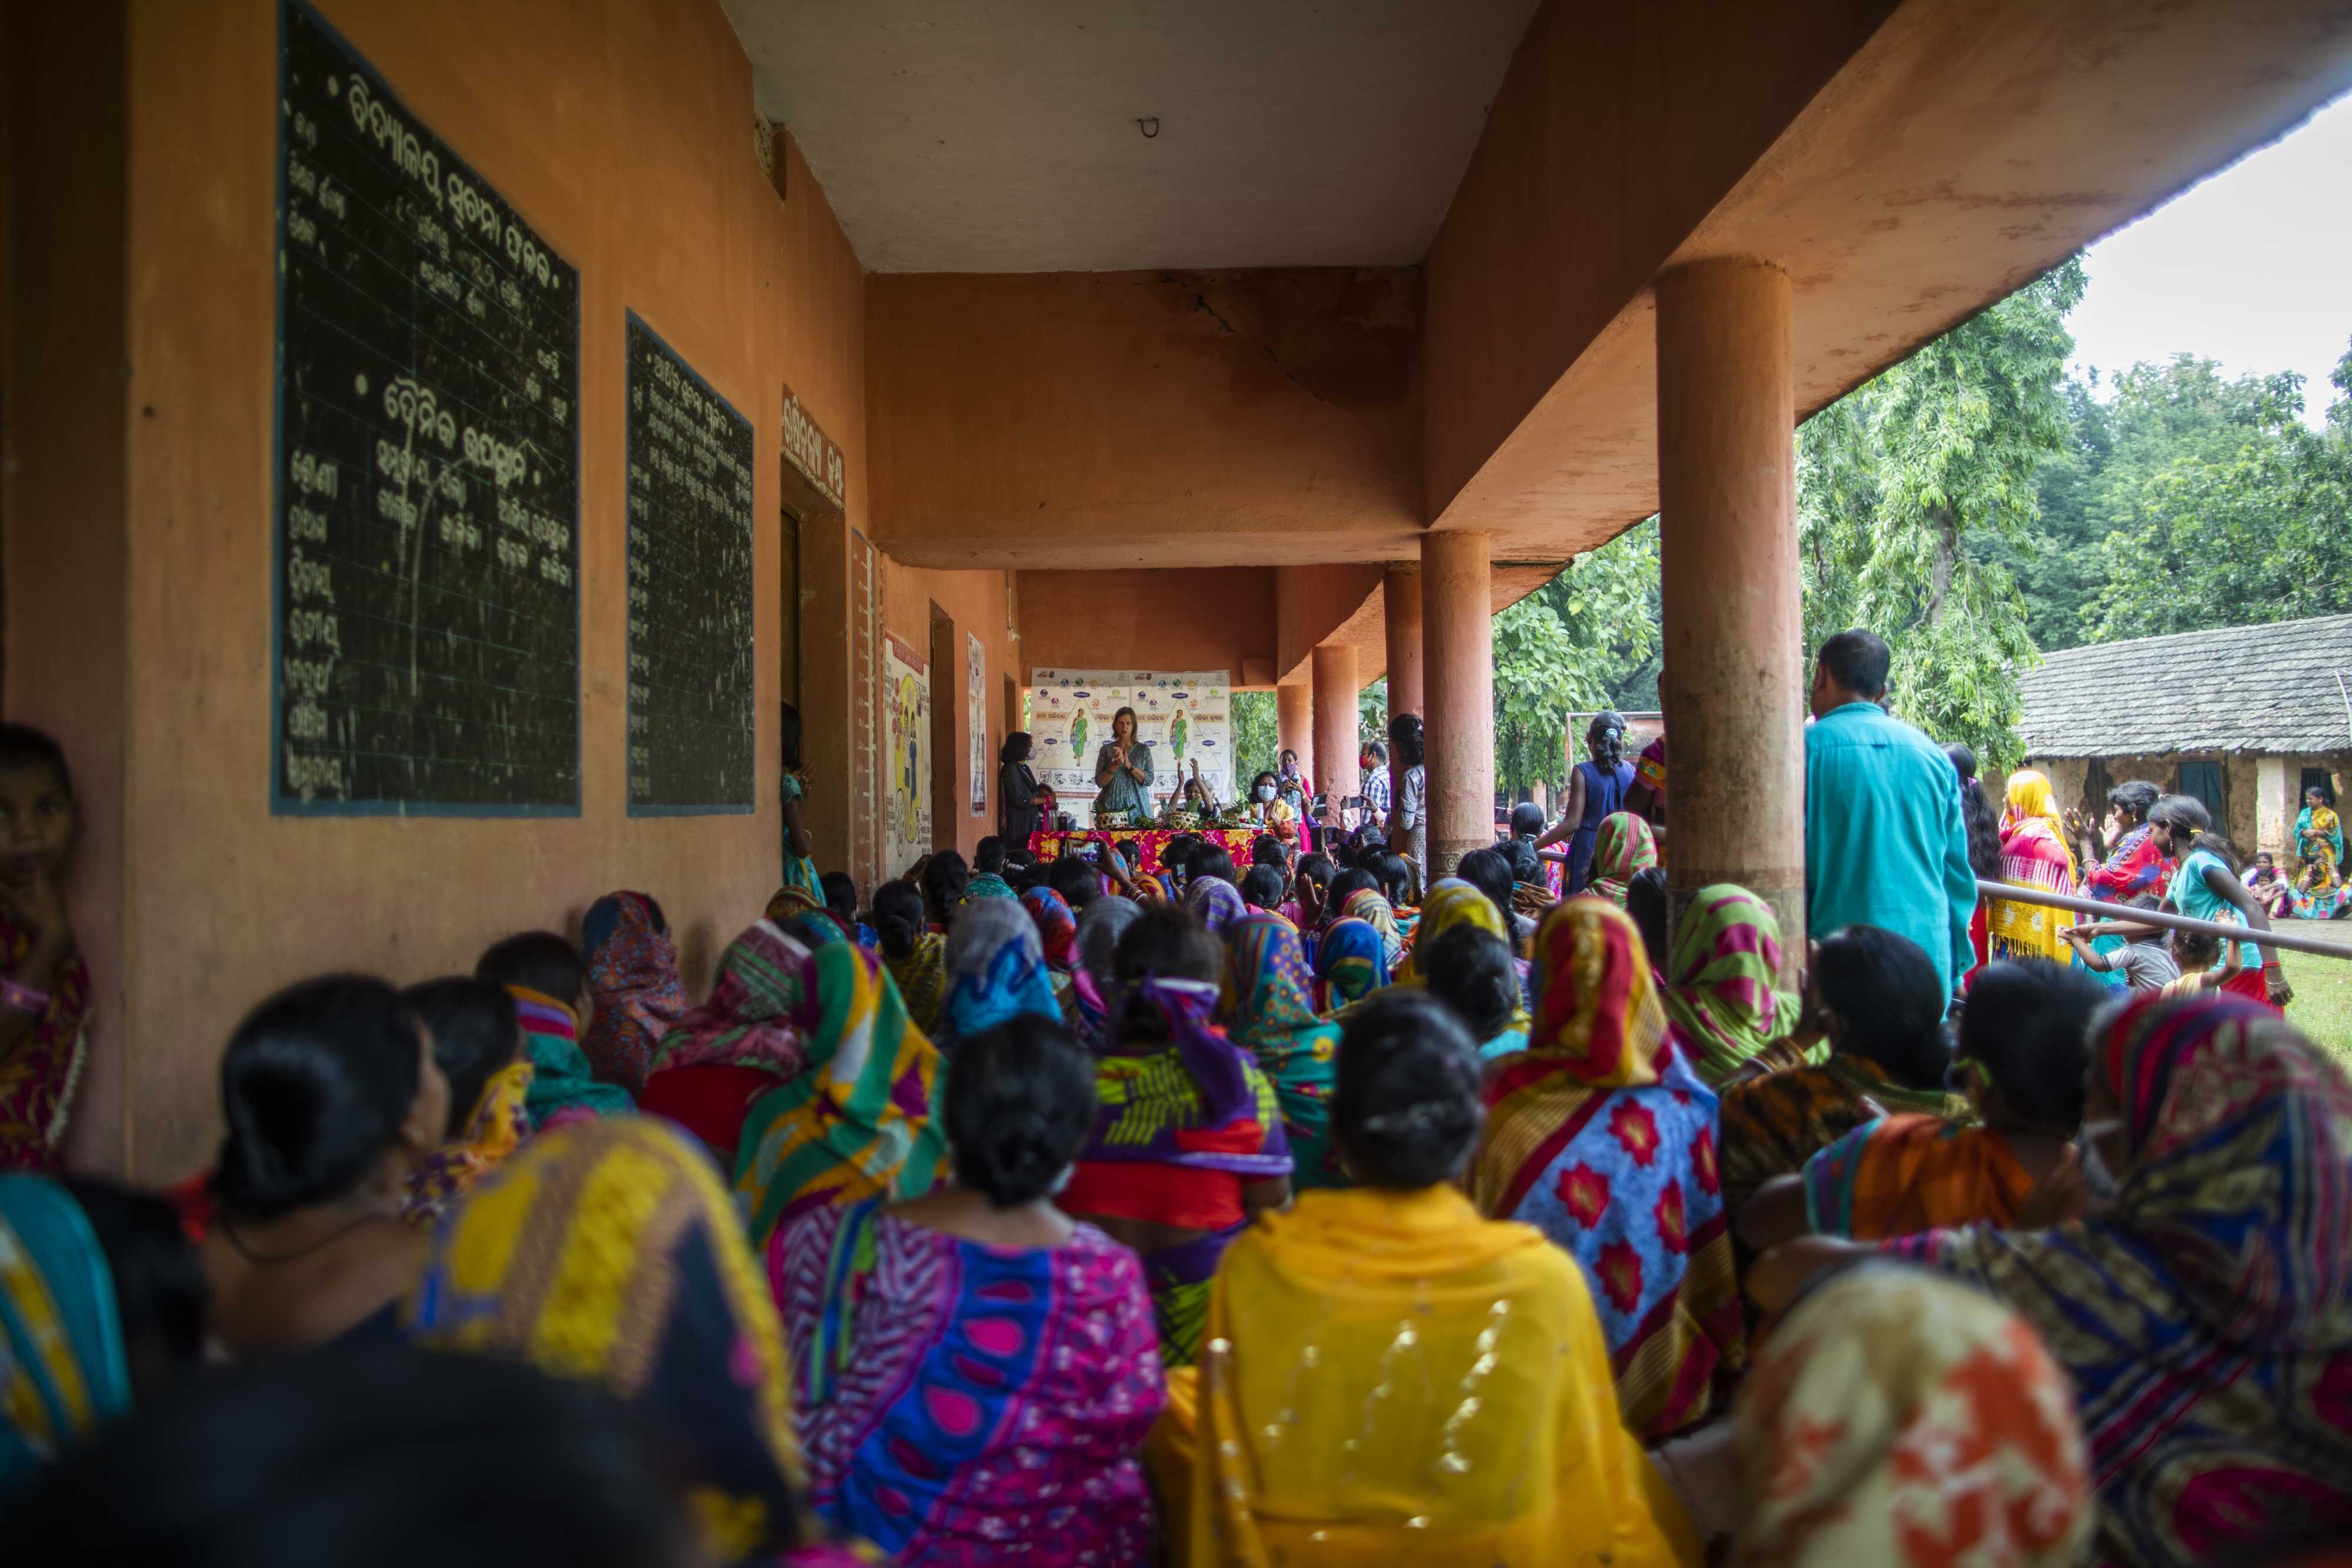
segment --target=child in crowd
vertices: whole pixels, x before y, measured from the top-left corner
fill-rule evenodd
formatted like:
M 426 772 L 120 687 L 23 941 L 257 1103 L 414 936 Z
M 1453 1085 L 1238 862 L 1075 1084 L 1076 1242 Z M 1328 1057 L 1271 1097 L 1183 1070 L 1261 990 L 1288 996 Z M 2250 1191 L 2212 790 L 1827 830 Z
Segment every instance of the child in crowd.
M 2070 945 L 2079 964 L 2094 973 L 2121 973 L 2126 988 L 2135 993 L 2164 990 L 2180 978 L 2182 970 L 2167 938 L 2182 935 L 2125 922 L 2098 922 L 2062 928 L 2060 936 Z M 2113 933 L 2125 936 L 2126 945 L 2114 951 L 2101 952 L 2094 946 L 2095 939 Z M 2143 894 L 2132 901 L 2135 906 L 2156 904 L 2153 895 Z M 2189 938 L 2211 942 L 2212 938 Z
M 23 725 L 0 724 L 0 1169 L 55 1172 L 82 1063 L 90 979 L 78 948 L 63 899 L 64 873 L 79 833 L 80 817 L 62 748 L 45 733 Z
M 2170 953 L 2178 970 L 2176 977 L 2160 988 L 2165 996 L 2194 996 L 2221 989 L 2243 971 L 2242 945 L 2237 942 L 2224 943 L 2216 936 L 2175 930 L 2169 933 Z
M 858 896 L 855 882 L 846 873 L 836 871 L 824 873 L 821 880 L 826 908 L 861 948 L 873 952 L 878 946 L 875 930 L 861 920 L 858 912 Z
M 525 1102 L 535 1128 L 544 1129 L 571 1122 L 631 1112 L 635 1105 L 625 1090 L 597 1082 L 578 1040 L 594 1017 L 593 996 L 581 956 L 568 940 L 551 931 L 520 933 L 492 945 L 477 963 L 475 977 L 505 988 L 515 999 L 529 1056 L 536 1070 Z
M 1242 879 L 1240 890 L 1244 903 L 1253 909 L 1280 914 L 1286 900 L 1285 880 L 1279 867 L 1262 862 L 1253 865 Z

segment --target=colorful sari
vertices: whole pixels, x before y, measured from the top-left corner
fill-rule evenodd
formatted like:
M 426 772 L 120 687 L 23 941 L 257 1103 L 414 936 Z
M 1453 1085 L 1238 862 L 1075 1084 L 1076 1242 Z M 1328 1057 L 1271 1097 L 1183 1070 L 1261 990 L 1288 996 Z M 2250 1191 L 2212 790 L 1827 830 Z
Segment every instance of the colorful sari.
M 800 1510 L 803 1472 L 792 1428 L 788 1364 L 776 1308 L 718 1175 L 699 1150 L 657 1117 L 585 1124 L 536 1138 L 459 1202 L 436 1230 L 424 1271 L 402 1306 L 402 1322 L 412 1339 L 432 1348 L 519 1358 L 552 1374 L 602 1385 L 631 1404 L 654 1427 L 688 1485 L 707 1552 L 722 1563 L 779 1554 L 807 1535 Z
M 1261 1070 L 1274 1085 L 1294 1164 L 1293 1189 L 1349 1185 L 1331 1151 L 1328 1100 L 1334 1085 L 1339 1028 L 1318 1017 L 1298 935 L 1286 920 L 1259 913 L 1234 924 L 1225 932 L 1229 951 L 1223 1011 L 1231 1039 L 1252 1051 Z
M 1331 1568 L 1393 1563 L 1436 1568 L 1607 1563 L 1624 1568 L 1667 1568 L 1676 1562 L 1658 1505 L 1672 1509 L 1612 1395 L 1607 1345 L 1582 1272 L 1529 1226 L 1482 1220 L 1458 1191 L 1440 1186 L 1412 1193 L 1371 1188 L 1307 1193 L 1290 1212 L 1267 1216 L 1229 1250 L 1207 1304 L 1209 1343 L 1199 1369 L 1171 1375 L 1168 1410 L 1147 1449 L 1177 1537 L 1171 1562 L 1197 1568 L 1230 1564 Z
M 751 1107 L 741 1132 L 732 1182 L 746 1213 L 754 1247 L 763 1247 L 778 1225 L 811 1208 L 881 1196 L 915 1197 L 929 1191 L 942 1169 L 944 1145 L 932 1119 L 933 1092 L 940 1060 L 929 1040 L 910 1025 L 896 988 L 873 956 L 852 945 L 838 944 L 810 954 L 803 984 L 806 1071 L 762 1093 Z
M 1774 989 L 1783 954 L 1777 915 L 1768 902 L 1735 885 L 1719 883 L 1696 893 L 1676 928 L 1662 999 L 1667 1016 L 1703 1080 L 1714 1085 L 1795 1026 L 1802 1009 L 1795 993 Z
M 914 1025 L 928 1034 L 936 1034 L 945 978 L 946 937 L 927 930 L 918 935 L 908 954 L 901 959 L 883 956 L 883 964 L 897 986 Z
M 583 924 L 583 956 L 595 1007 L 593 1019 L 580 1044 L 595 1077 L 635 1095 L 642 1091 L 657 1044 L 692 1008 L 680 978 L 676 946 L 650 900 L 641 894 L 621 891 L 600 899 L 590 907 Z
M 1455 925 L 1468 925 L 1500 938 L 1509 946 L 1512 939 L 1500 914 L 1484 894 L 1465 881 L 1449 877 L 1433 883 L 1421 908 L 1421 918 L 1415 931 L 1412 947 L 1397 968 L 1393 984 L 1408 988 L 1426 985 L 1415 955 L 1427 944 Z
M 992 900 L 959 907 L 945 944 L 945 994 L 939 1009 L 937 1041 L 941 1051 L 1020 1014 L 1032 1014 L 1058 1020 L 1064 1016 L 1032 918 L 1020 903 Z
M 535 1128 L 544 1129 L 580 1120 L 628 1113 L 636 1108 L 630 1092 L 615 1085 L 597 1081 L 578 1042 L 576 1016 L 568 1003 L 525 987 L 509 986 L 525 1038 L 527 1054 L 536 1070 L 529 1084 L 526 1107 Z
M 1076 920 L 1065 898 L 1052 888 L 1037 887 L 1024 894 L 1019 901 L 1036 925 L 1045 960 L 1051 969 L 1066 973 L 1073 967 L 1073 953 L 1076 934 Z
M 89 1218 L 66 1188 L 52 1179 L 28 1174 L 0 1174 L 0 1498 L 5 1498 L 37 1469 L 92 1435 L 100 1425 L 129 1410 L 131 1392 L 115 1282 Z
M 1347 915 L 1329 924 L 1318 940 L 1314 970 L 1322 988 L 1322 1010 L 1334 1011 L 1358 1001 L 1391 983 L 1386 946 L 1377 929 L 1366 919 Z
M 1745 1330 L 1715 1146 L 1717 1098 L 1675 1052 L 1640 936 L 1629 917 L 1604 900 L 1582 895 L 1555 907 L 1536 936 L 1538 994 L 1528 1049 L 1489 1066 L 1485 1093 L 1489 1113 L 1484 1144 L 1471 1170 L 1470 1191 L 1483 1215 L 1530 1223 L 1584 1264 L 1600 1288 L 1598 1307 L 1626 1426 L 1638 1436 L 1654 1440 L 1702 1420 L 1746 1357 Z
M 970 903 L 989 900 L 1017 900 L 1019 896 L 1001 876 L 988 873 L 979 873 L 969 878 L 961 902 Z
M 1190 884 L 1186 895 L 1186 906 L 1201 919 L 1213 935 L 1222 934 L 1224 928 L 1248 913 L 1247 906 L 1235 887 L 1219 876 L 1204 876 Z
M 1371 889 L 1361 889 L 1349 896 L 1339 912 L 1341 917 L 1363 920 L 1371 925 L 1381 937 L 1386 967 L 1392 973 L 1399 969 L 1404 956 L 1405 944 L 1394 910 L 1383 894 Z
M 2104 1215 L 2042 1231 L 2004 1231 L 1983 1226 L 1927 1233 L 1888 1245 L 1985 1289 L 2027 1319 L 2073 1380 L 2099 1499 L 2098 1557 L 2148 1568 L 2240 1557 L 2273 1534 L 2352 1531 L 2352 1090 L 2336 1066 L 2266 1006 L 2227 995 L 2180 1001 L 2151 995 L 2128 1005 L 2094 1047 L 2094 1065 L 2122 1108 L 2118 1191 Z
M 2010 1227 L 2036 1184 L 2034 1177 L 2019 1164 L 2002 1134 L 1989 1126 L 1963 1127 L 1932 1115 L 1904 1114 L 1869 1122 L 1815 1154 L 1803 1167 L 1809 1228 L 1818 1234 L 1874 1239 L 1974 1223 Z
M 1018 1249 L 979 1244 L 908 1221 L 869 1203 L 812 1212 L 778 1234 L 768 1253 L 769 1274 L 788 1335 L 814 1507 L 838 1530 L 875 1544 L 895 1563 L 980 1563 L 1018 1560 L 1045 1567 L 1150 1563 L 1153 1515 L 1138 1450 L 1164 1399 L 1149 1297 L 1135 1254 L 1084 1224 L 1059 1248 Z
M 1646 818 L 1620 810 L 1603 819 L 1598 827 L 1585 893 L 1605 898 L 1619 908 L 1624 908 L 1629 883 L 1637 873 L 1655 866 L 1660 862 L 1654 832 Z
M 690 1066 L 730 1064 L 760 1067 L 781 1078 L 798 1077 L 807 1061 L 803 1015 L 810 1002 L 806 987 L 810 950 L 764 919 L 743 932 L 723 953 L 710 998 L 686 1016 L 659 1040 L 654 1063 L 655 1074 Z
M 1721 1162 L 1725 1202 L 1735 1215 L 1762 1184 L 1775 1176 L 1798 1174 L 1817 1153 L 1864 1124 L 1891 1113 L 1921 1113 L 1964 1124 L 1976 1121 L 1974 1109 L 1965 1096 L 1931 1090 L 1913 1090 L 1895 1083 L 1876 1063 L 1857 1055 L 1838 1053 L 1817 1065 L 1799 1063 L 1724 1088 L 1720 1098 Z M 1769 1055 L 1787 1051 L 1789 1042 L 1780 1042 Z
M 2315 809 L 2305 806 L 2297 816 L 2296 837 L 2300 867 L 2295 882 L 2297 890 L 2306 894 L 2333 893 L 2341 883 L 2340 865 L 2344 856 L 2344 838 L 2338 815 L 2333 808 L 2324 805 Z
M 1079 1176 L 1094 1193 L 1112 1188 L 1121 1177 L 1138 1186 L 1171 1175 L 1179 1183 L 1192 1176 L 1223 1178 L 1236 1186 L 1290 1176 L 1293 1166 L 1277 1093 L 1249 1053 L 1209 1023 L 1221 997 L 1214 984 L 1180 979 L 1146 979 L 1135 988 L 1136 1002 L 1158 1017 L 1163 1038 L 1138 1038 L 1119 1020 L 1097 1061 L 1097 1121 L 1080 1162 Z M 1240 1219 L 1143 1258 L 1164 1363 L 1187 1365 L 1195 1358 L 1205 1316 L 1209 1281 L 1226 1246 L 1245 1226 Z M 1078 1193 L 1066 1193 L 1066 1207 L 1083 1214 Z M 1180 1214 L 1164 1222 L 1192 1229 Z
M 1801 1298 L 1763 1342 L 1735 1415 L 1734 1441 L 1755 1484 L 1733 1559 L 1743 1568 L 2070 1568 L 2080 1561 L 2094 1521 L 2083 1445 L 2066 1377 L 2025 1321 L 2000 1302 L 1921 1270 L 1878 1261 L 1840 1272 Z
M 397 1216 L 405 1222 L 422 1225 L 435 1222 L 457 1198 L 501 1162 L 530 1134 L 530 1119 L 524 1107 L 537 1068 L 528 1059 L 510 1063 L 491 1076 L 457 1140 L 436 1150 L 411 1171 Z
M 2079 894 L 2074 852 L 2067 842 L 2046 777 L 2028 768 L 2013 774 L 2009 781 L 2001 832 L 2002 879 L 2011 884 L 2036 887 L 2066 895 Z M 2075 922 L 2066 911 L 2015 900 L 1993 899 L 1988 919 L 1990 957 L 1993 959 L 2044 959 L 2064 966 L 2071 962 L 2071 950 L 2061 934 Z
M 724 952 L 709 999 L 686 1015 L 660 1041 L 640 1104 L 644 1111 L 674 1120 L 703 1140 L 723 1168 L 732 1170 L 750 1106 L 779 1081 L 797 1077 L 806 1065 L 805 984 L 810 948 L 764 919 L 743 933 Z
M 48 982 L 48 1005 L 39 1018 L 33 1019 L 0 1064 L 0 1171 L 56 1172 L 59 1167 L 59 1155 L 86 1054 L 85 1027 L 89 1000 L 90 974 L 78 951 L 59 961 Z M 0 952 L 11 971 L 31 948 L 31 938 L 0 913 Z

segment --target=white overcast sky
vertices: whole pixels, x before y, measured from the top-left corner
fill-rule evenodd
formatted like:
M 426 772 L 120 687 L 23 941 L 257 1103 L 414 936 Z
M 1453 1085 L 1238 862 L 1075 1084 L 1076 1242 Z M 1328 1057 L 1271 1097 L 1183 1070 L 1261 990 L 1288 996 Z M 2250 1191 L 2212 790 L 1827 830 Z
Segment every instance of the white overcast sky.
M 2327 379 L 2352 336 L 2352 96 L 2325 108 L 2294 132 L 2197 186 L 2086 252 L 2089 288 L 2068 324 L 2077 341 L 2074 368 L 2097 367 L 2107 373 L 2184 350 L 2219 361 L 2226 375 L 2294 370 L 2305 376 L 2305 419 L 2319 425 L 2334 392 Z

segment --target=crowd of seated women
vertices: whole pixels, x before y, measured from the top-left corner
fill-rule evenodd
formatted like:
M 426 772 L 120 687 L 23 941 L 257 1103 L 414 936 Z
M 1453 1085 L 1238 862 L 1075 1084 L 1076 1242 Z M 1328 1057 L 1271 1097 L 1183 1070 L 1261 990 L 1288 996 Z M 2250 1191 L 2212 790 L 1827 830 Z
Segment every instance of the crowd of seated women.
M 2269 1009 L 2230 995 L 2121 997 L 2053 965 L 1993 964 L 1948 1019 L 1933 963 L 1906 938 L 1868 926 L 1822 934 L 1790 993 L 1772 905 L 1736 885 L 1704 888 L 1668 930 L 1655 847 L 1637 817 L 1601 824 L 1587 892 L 1559 902 L 1523 839 L 1473 854 L 1410 904 L 1414 869 L 1377 843 L 1305 857 L 1269 839 L 1250 858 L 1179 838 L 1149 874 L 1106 841 L 1047 864 L 988 840 L 971 863 L 943 851 L 872 894 L 788 884 L 690 997 L 660 904 L 633 891 L 596 900 L 579 937 L 527 932 L 493 945 L 469 977 L 309 979 L 256 1006 L 220 1056 L 223 1141 L 212 1166 L 162 1196 L 34 1176 L 0 1176 L 0 1532 L 15 1563 L 1055 1563 L 2163 1564 L 2318 1562 L 2352 1527 L 2352 1096 L 2339 1070 Z

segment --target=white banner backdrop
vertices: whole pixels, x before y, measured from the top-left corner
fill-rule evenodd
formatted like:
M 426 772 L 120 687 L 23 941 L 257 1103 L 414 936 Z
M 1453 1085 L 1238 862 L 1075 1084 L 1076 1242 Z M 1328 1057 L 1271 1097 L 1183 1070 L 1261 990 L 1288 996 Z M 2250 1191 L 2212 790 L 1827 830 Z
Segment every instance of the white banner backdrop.
M 1028 691 L 1033 768 L 1040 783 L 1052 789 L 1066 809 L 1096 797 L 1095 767 L 1098 748 L 1111 737 L 1114 714 L 1123 706 L 1136 710 L 1139 739 L 1151 747 L 1155 800 L 1175 792 L 1197 762 L 1202 779 L 1221 804 L 1234 800 L 1229 672 L 1089 671 L 1037 669 Z

